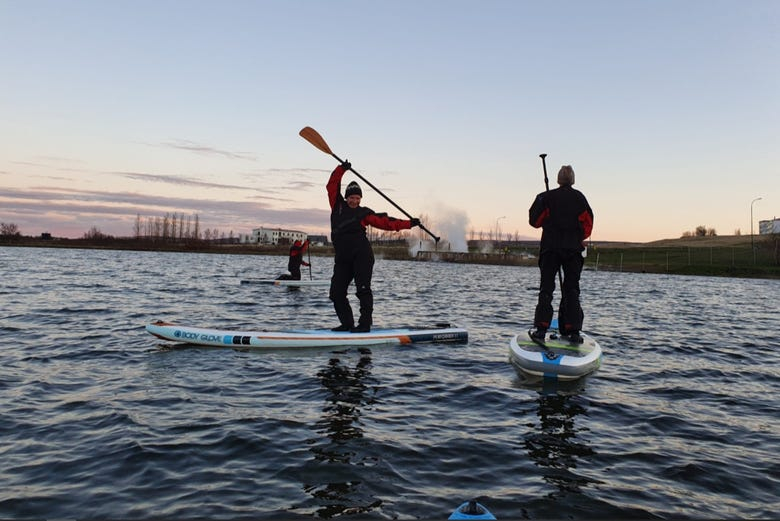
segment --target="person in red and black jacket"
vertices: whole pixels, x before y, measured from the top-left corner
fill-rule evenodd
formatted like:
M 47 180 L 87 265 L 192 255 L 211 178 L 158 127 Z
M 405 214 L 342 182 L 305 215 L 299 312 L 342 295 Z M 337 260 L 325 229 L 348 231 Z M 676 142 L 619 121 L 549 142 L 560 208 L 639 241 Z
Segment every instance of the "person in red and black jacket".
M 374 261 L 373 251 L 366 235 L 366 226 L 370 225 L 383 230 L 398 231 L 421 225 L 419 219 L 404 220 L 390 217 L 385 213 L 376 213 L 369 208 L 361 206 L 362 190 L 355 180 L 349 183 L 342 198 L 341 191 L 341 180 L 345 172 L 351 168 L 351 164 L 347 160 L 334 169 L 326 186 L 331 210 L 331 238 L 335 251 L 335 261 L 329 296 L 341 324 L 332 331 L 369 332 L 372 324 L 373 300 L 371 285 Z M 347 298 L 347 292 L 350 282 L 354 279 L 356 288 L 356 295 L 360 304 L 360 318 L 355 326 L 352 309 Z
M 584 317 L 580 302 L 580 277 L 584 262 L 582 252 L 585 248 L 584 241 L 591 235 L 593 224 L 593 212 L 585 196 L 577 190 L 572 188 L 575 178 L 572 166 L 566 165 L 561 167 L 557 180 L 560 187 L 538 194 L 529 210 L 529 224 L 536 228 L 543 228 L 538 262 L 541 274 L 540 289 L 534 319 L 535 330 L 530 332 L 533 340 L 543 342 L 553 316 L 552 302 L 556 275 L 563 268 L 562 294 L 558 317 L 560 333 L 572 343 L 582 343 L 581 331 Z
M 309 246 L 309 241 L 308 239 L 303 242 L 296 240 L 290 248 L 288 266 L 289 275 L 285 274 L 280 276 L 277 280 L 301 280 L 301 265 L 308 266 L 310 264 L 303 260 L 303 254 Z

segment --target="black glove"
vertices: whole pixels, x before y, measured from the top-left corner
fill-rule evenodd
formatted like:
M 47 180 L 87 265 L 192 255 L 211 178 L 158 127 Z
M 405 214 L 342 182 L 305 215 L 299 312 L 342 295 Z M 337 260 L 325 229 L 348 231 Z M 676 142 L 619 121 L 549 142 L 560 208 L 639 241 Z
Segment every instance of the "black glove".
M 345 161 L 341 163 L 341 166 L 344 171 L 350 170 L 351 168 L 351 163 L 347 160 L 345 160 Z
M 411 220 L 410 218 L 411 227 L 417 227 L 421 225 L 420 220 L 417 218 L 412 218 Z

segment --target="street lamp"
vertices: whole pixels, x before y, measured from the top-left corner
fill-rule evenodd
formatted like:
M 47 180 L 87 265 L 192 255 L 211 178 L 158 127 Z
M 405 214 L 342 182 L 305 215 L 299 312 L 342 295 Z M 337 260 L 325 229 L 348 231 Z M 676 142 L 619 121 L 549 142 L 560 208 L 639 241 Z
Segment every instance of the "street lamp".
M 753 253 L 754 261 L 754 265 L 755 263 L 755 250 L 754 246 L 753 227 L 753 204 L 757 201 L 761 200 L 763 198 L 759 197 L 751 201 L 750 210 L 750 216 L 751 222 L 750 221 L 751 236 L 751 249 Z
M 500 234 L 499 221 L 506 218 L 506 216 L 502 216 L 496 219 L 496 237 L 498 242 L 500 242 Z
M 751 244 L 752 246 L 753 226 L 753 204 L 757 201 L 761 200 L 762 198 L 763 197 L 758 197 L 751 201 L 751 207 L 750 205 L 751 211 Z

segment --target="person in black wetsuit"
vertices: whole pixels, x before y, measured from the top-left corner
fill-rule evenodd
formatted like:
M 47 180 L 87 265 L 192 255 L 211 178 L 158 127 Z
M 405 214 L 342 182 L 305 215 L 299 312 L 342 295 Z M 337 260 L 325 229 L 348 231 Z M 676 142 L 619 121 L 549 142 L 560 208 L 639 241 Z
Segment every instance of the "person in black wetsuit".
M 584 316 L 580 303 L 580 277 L 584 261 L 582 254 L 585 240 L 591 235 L 593 224 L 593 212 L 585 196 L 577 190 L 572 188 L 575 178 L 572 166 L 566 165 L 561 167 L 557 179 L 559 188 L 538 194 L 529 210 L 529 225 L 543 229 L 538 263 L 540 268 L 540 289 L 534 319 L 535 330 L 530 332 L 532 339 L 543 343 L 553 315 L 552 302 L 556 276 L 561 268 L 563 269 L 562 293 L 558 316 L 559 332 L 572 343 L 582 343 L 581 331 Z
M 340 322 L 332 331 L 369 332 L 372 324 L 373 300 L 371 285 L 374 261 L 373 251 L 366 235 L 366 226 L 370 225 L 376 228 L 391 231 L 399 231 L 421 225 L 419 219 L 404 220 L 390 217 L 385 213 L 376 213 L 369 208 L 360 206 L 362 191 L 359 185 L 353 181 L 349 183 L 342 197 L 341 192 L 341 180 L 344 174 L 352 165 L 346 161 L 334 169 L 326 186 L 331 210 L 331 238 L 335 251 L 335 260 L 329 295 Z M 360 318 L 355 326 L 353 313 L 347 297 L 348 286 L 354 278 L 356 289 L 356 295 L 360 304 Z
M 309 245 L 309 239 L 303 242 L 296 240 L 290 248 L 288 266 L 289 275 L 287 274 L 282 275 L 276 279 L 278 280 L 301 280 L 301 265 L 308 266 L 310 264 L 303 260 L 303 254 Z

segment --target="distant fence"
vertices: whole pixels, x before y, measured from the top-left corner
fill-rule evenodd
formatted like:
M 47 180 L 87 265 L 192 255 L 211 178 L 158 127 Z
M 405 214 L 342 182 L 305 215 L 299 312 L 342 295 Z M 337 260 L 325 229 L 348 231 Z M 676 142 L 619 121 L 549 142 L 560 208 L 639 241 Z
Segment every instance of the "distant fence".
M 471 252 L 427 251 L 418 251 L 416 255 L 416 260 L 425 261 L 478 264 L 505 265 L 536 265 L 537 261 L 535 259 L 511 253 L 493 253 Z
M 753 250 L 749 247 L 688 247 L 666 248 L 630 248 L 619 250 L 613 249 L 589 251 L 585 264 L 586 268 L 607 271 L 656 272 L 679 272 L 692 267 L 715 267 L 726 268 L 730 267 L 777 266 L 775 253 L 767 248 L 757 248 Z

